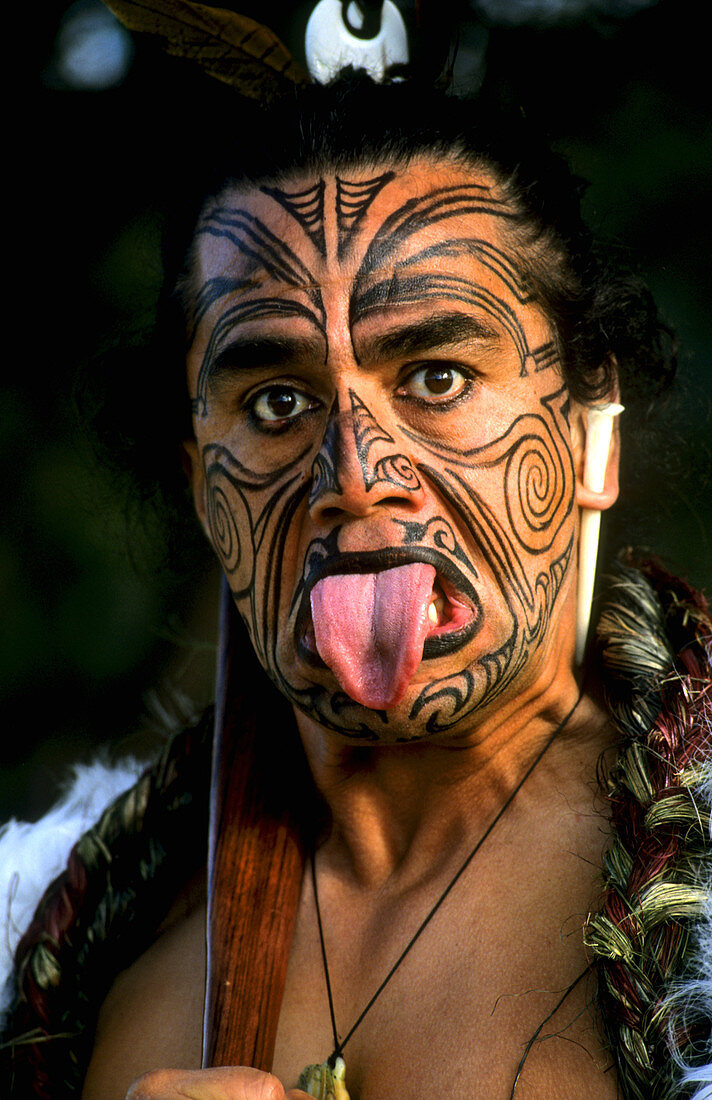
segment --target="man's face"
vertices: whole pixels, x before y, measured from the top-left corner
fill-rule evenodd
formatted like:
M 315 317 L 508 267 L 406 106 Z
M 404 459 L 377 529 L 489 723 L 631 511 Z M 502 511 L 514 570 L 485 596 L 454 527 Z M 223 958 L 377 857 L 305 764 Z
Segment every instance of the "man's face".
M 298 176 L 281 186 L 227 191 L 205 211 L 197 229 L 188 374 L 194 409 L 193 479 L 197 506 L 262 664 L 279 688 L 309 717 L 354 739 L 392 741 L 465 734 L 482 715 L 530 688 L 570 657 L 575 527 L 575 485 L 567 394 L 561 379 L 553 331 L 525 283 L 513 241 L 512 212 L 488 176 L 445 163 L 416 162 L 407 168 L 361 168 L 320 178 Z

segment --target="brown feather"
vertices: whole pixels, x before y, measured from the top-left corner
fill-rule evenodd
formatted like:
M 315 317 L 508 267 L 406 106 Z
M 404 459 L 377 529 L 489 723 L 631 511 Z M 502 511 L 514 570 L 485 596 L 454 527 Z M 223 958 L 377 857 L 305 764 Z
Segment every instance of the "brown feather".
M 229 10 L 181 0 L 105 0 L 106 4 L 128 29 L 158 38 L 170 54 L 195 61 L 211 76 L 233 86 L 246 96 L 258 99 L 268 98 L 296 83 L 306 82 L 308 77 L 276 35 L 266 27 L 245 16 Z

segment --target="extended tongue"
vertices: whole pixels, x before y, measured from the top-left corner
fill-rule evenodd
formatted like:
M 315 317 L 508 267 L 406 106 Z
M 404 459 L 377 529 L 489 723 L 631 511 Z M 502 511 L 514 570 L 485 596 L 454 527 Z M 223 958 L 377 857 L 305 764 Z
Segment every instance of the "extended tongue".
M 317 650 L 322 659 L 335 675 L 344 691 L 356 701 L 371 709 L 388 709 L 400 702 L 422 657 L 424 643 L 429 629 L 428 609 L 432 596 L 435 570 L 431 565 L 418 562 L 371 573 L 330 575 L 318 582 L 311 591 L 311 606 Z

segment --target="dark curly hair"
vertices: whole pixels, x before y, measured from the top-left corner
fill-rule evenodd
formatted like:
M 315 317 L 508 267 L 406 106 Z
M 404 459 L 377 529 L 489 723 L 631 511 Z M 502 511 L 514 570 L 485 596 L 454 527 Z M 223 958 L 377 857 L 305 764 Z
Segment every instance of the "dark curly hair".
M 298 88 L 265 109 L 240 99 L 234 91 L 214 82 L 188 118 L 181 111 L 179 140 L 186 156 L 167 198 L 163 231 L 163 286 L 154 327 L 142 344 L 104 355 L 101 368 L 86 373 L 78 389 L 80 404 L 100 455 L 114 471 L 128 476 L 134 498 L 154 503 L 172 523 L 186 512 L 186 488 L 179 458 L 179 442 L 192 434 L 189 403 L 182 366 L 185 356 L 187 270 L 195 225 L 206 202 L 228 186 L 276 182 L 299 170 L 337 170 L 356 164 L 404 164 L 420 156 L 457 162 L 492 174 L 519 215 L 509 228 L 515 235 L 518 259 L 539 303 L 553 323 L 566 382 L 574 398 L 588 402 L 608 392 L 616 370 L 624 402 L 637 396 L 649 405 L 670 384 L 676 369 L 673 337 L 660 320 L 650 292 L 640 278 L 596 242 L 581 218 L 580 203 L 584 185 L 519 112 L 503 108 L 481 94 L 476 100 L 457 98 L 414 81 L 378 85 L 362 74 L 346 73 L 327 87 L 312 85 Z M 192 135 L 192 148 L 186 148 L 186 135 Z

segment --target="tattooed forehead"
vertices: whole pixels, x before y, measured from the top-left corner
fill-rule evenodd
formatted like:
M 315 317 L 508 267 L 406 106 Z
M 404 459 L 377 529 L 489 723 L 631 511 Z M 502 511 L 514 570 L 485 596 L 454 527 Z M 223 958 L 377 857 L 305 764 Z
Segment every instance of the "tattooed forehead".
M 302 177 L 243 190 L 230 189 L 205 210 L 196 230 L 197 267 L 187 305 L 189 364 L 198 362 L 194 409 L 206 415 L 208 388 L 224 353 L 237 354 L 243 325 L 265 324 L 270 330 L 270 339 L 284 339 L 310 343 L 310 356 L 326 364 L 332 348 L 340 348 L 362 363 L 365 350 L 390 325 L 400 342 L 405 325 L 423 347 L 435 347 L 444 334 L 431 326 L 446 313 L 449 337 L 453 337 L 453 319 L 465 317 L 479 326 L 469 336 L 513 348 L 521 378 L 557 364 L 556 336 L 537 302 L 516 250 L 518 216 L 499 186 L 485 175 L 462 169 L 413 165 L 401 172 L 393 168 L 306 178 Z M 428 333 L 414 330 L 427 319 Z
M 442 165 L 415 164 L 407 168 L 356 165 L 331 174 L 294 176 L 282 181 L 244 188 L 230 187 L 206 207 L 196 228 L 197 279 L 239 273 L 242 283 L 259 286 L 270 280 L 299 287 L 322 285 L 326 268 L 340 267 L 362 279 L 379 270 L 433 263 L 463 253 L 461 237 L 477 242 L 481 236 L 504 256 L 507 250 L 506 230 L 517 215 L 497 184 L 483 172 Z M 470 255 L 478 255 L 478 249 L 470 248 Z

